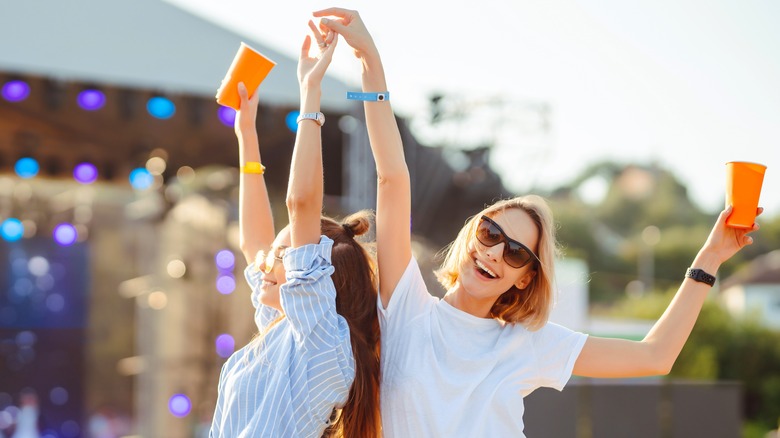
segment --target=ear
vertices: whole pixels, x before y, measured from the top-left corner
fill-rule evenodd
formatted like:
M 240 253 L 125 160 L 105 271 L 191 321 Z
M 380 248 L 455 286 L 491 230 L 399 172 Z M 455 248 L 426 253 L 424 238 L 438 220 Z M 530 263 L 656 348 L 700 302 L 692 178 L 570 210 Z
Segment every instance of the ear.
M 538 272 L 535 270 L 529 270 L 514 284 L 518 289 L 522 290 L 526 288 L 534 278 Z

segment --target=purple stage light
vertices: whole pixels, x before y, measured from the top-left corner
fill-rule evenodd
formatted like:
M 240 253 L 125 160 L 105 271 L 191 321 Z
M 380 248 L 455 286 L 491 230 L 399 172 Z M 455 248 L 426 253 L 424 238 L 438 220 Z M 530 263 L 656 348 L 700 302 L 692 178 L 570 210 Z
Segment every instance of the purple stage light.
M 216 282 L 216 287 L 219 292 L 224 295 L 232 293 L 235 289 L 236 285 L 235 278 L 231 275 L 220 275 Z
M 233 108 L 222 106 L 220 106 L 217 112 L 219 120 L 226 126 L 233 128 L 236 116 L 236 112 Z
M 71 245 L 77 241 L 78 235 L 76 228 L 72 224 L 66 223 L 61 223 L 55 227 L 53 234 L 54 239 L 59 245 L 63 246 L 67 246 Z
M 18 102 L 24 100 L 28 97 L 30 93 L 30 89 L 29 85 L 25 82 L 20 80 L 13 80 L 4 84 L 2 88 L 2 95 L 5 100 L 12 102 Z
M 77 102 L 80 107 L 85 110 L 90 111 L 94 111 L 99 109 L 103 107 L 106 102 L 106 98 L 104 93 L 102 91 L 94 89 L 88 89 L 79 93 L 77 97 Z
M 223 358 L 227 358 L 234 352 L 235 346 L 235 340 L 231 335 L 227 334 L 220 334 L 216 339 L 216 351 L 219 356 Z
M 96 181 L 98 176 L 98 171 L 95 165 L 85 162 L 77 165 L 74 169 L 73 176 L 76 181 L 82 184 L 90 184 Z
M 232 251 L 226 249 L 220 251 L 216 254 L 215 261 L 218 268 L 223 271 L 231 271 L 234 267 L 235 261 L 235 257 Z
M 174 394 L 169 400 L 169 405 L 168 403 L 169 410 L 174 416 L 179 417 L 184 417 L 188 415 L 192 407 L 190 399 L 186 395 L 182 394 Z
M 52 403 L 59 406 L 65 405 L 69 399 L 69 395 L 67 390 L 62 387 L 54 387 L 50 392 L 49 397 Z

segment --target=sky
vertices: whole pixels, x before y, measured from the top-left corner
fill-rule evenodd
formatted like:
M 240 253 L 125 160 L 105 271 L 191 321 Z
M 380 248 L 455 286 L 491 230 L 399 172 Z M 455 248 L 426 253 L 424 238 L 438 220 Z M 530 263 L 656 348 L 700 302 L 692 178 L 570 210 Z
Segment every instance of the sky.
M 381 52 L 395 113 L 409 120 L 424 141 L 445 145 L 491 140 L 496 144 L 491 162 L 510 188 L 522 192 L 535 188 L 550 189 L 572 180 L 590 164 L 605 160 L 642 164 L 657 163 L 672 170 L 688 188 L 694 201 L 708 212 L 717 212 L 724 204 L 726 161 L 750 161 L 767 165 L 761 202 L 770 218 L 780 214 L 780 25 L 780 2 L 773 0 L 745 0 L 738 2 L 687 0 L 672 2 L 649 1 L 497 0 L 433 2 L 401 0 L 389 2 L 345 0 L 338 4 L 316 0 L 266 2 L 251 0 L 165 0 L 296 58 L 312 11 L 335 5 L 359 11 Z M 428 126 L 430 96 L 440 94 L 455 105 L 474 109 L 475 115 L 466 121 Z M 348 46 L 341 41 L 329 72 L 359 89 L 360 67 Z M 541 123 L 540 108 L 549 108 L 547 124 Z

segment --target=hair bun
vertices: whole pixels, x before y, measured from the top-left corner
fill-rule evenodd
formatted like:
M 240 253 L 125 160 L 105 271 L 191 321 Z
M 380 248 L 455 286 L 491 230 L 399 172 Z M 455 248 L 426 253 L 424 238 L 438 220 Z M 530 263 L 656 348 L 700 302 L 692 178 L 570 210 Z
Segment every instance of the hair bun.
M 350 237 L 359 236 L 365 234 L 370 228 L 371 217 L 374 215 L 370 211 L 366 210 L 362 210 L 346 217 L 342 222 L 342 226 Z

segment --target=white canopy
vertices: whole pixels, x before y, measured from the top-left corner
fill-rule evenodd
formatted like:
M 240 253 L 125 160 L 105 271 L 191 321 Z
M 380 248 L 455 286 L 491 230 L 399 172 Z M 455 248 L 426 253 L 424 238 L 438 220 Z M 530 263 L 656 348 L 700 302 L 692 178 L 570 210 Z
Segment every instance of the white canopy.
M 157 0 L 4 0 L 0 2 L 0 72 L 30 74 L 64 80 L 156 90 L 160 92 L 190 94 L 213 98 L 241 42 L 245 42 L 275 61 L 277 65 L 261 86 L 262 101 L 271 104 L 297 105 L 299 101 L 296 76 L 297 60 L 288 57 L 258 42 L 250 40 L 168 3 Z M 322 106 L 328 109 L 347 110 L 349 105 L 345 98 L 348 85 L 327 76 L 323 85 Z

